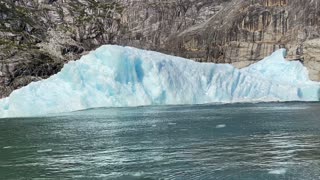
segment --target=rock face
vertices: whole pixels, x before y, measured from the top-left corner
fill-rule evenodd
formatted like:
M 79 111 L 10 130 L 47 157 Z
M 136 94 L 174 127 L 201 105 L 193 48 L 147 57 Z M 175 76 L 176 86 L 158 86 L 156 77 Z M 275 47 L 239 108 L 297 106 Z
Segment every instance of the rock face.
M 8 96 L 12 91 L 31 82 L 46 78 L 59 71 L 65 62 L 76 59 L 91 50 L 103 44 L 119 44 L 154 50 L 197 60 L 203 62 L 230 63 L 241 68 L 261 59 L 277 49 L 284 47 L 288 49 L 288 59 L 300 59 L 308 67 L 311 79 L 320 81 L 320 2 L 316 0 L 180 0 L 108 0 L 4 0 L 0 0 L 0 98 Z

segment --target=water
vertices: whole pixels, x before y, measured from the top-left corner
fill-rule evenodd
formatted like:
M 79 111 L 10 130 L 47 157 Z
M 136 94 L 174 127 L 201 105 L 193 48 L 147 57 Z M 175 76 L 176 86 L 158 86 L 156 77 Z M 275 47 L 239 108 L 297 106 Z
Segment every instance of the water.
M 171 106 L 127 108 L 95 109 L 52 117 L 20 119 L 0 119 L 0 179 L 36 178 L 41 179 L 77 178 L 82 179 L 305 179 L 320 179 L 320 103 L 272 103 L 266 104 L 201 105 L 193 106 Z

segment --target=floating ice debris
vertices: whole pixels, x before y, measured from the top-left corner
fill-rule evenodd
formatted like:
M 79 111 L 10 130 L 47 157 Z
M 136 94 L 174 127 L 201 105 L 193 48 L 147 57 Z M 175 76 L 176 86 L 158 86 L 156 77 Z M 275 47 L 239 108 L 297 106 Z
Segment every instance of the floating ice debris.
M 288 171 L 286 169 L 282 168 L 278 169 L 277 169 L 269 171 L 269 174 L 273 174 L 280 175 L 284 174 Z
M 11 146 L 7 146 L 3 147 L 3 149 L 11 149 L 13 147 Z
M 42 150 L 37 150 L 38 153 L 42 153 L 51 152 L 53 150 L 51 149 L 44 149 Z
M 216 126 L 217 129 L 221 128 L 225 128 L 227 126 L 224 124 L 220 124 Z

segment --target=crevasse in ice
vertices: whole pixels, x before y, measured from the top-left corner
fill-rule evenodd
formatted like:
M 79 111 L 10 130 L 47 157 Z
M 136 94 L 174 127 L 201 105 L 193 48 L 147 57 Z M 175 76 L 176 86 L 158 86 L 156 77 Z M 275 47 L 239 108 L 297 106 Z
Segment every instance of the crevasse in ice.
M 275 52 L 270 56 L 246 68 L 240 70 L 227 64 L 200 63 L 178 57 L 171 56 L 151 51 L 141 50 L 134 48 L 108 45 L 104 45 L 77 61 L 67 63 L 60 72 L 45 80 L 34 82 L 25 87 L 14 91 L 9 97 L 0 100 L 0 117 L 12 117 L 35 116 L 100 107 L 120 107 L 150 105 L 189 104 L 216 103 L 286 101 L 319 101 L 320 84 L 309 80 L 307 70 L 299 61 L 288 61 L 284 59 L 285 50 L 281 49 Z

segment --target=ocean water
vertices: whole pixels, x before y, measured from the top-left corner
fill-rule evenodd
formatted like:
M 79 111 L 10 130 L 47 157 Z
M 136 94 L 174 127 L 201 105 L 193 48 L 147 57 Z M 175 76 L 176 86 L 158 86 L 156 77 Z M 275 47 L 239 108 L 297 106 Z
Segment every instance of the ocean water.
M 258 104 L 199 105 L 181 106 L 149 106 L 145 107 L 94 109 L 47 117 L 8 119 L 0 119 L 0 179 L 63 179 L 67 178 L 80 179 L 226 179 L 301 179 L 305 180 L 320 179 L 320 103 L 262 103 Z

